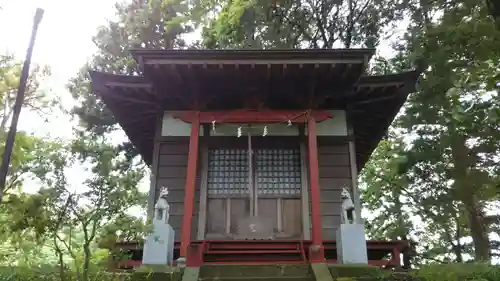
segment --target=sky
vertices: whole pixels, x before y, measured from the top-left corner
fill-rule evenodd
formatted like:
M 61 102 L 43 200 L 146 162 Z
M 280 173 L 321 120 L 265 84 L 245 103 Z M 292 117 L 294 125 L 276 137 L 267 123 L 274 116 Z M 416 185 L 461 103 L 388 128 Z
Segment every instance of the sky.
M 71 76 L 75 75 L 78 70 L 86 61 L 89 56 L 94 52 L 95 48 L 91 40 L 98 26 L 106 23 L 106 18 L 112 18 L 114 0 L 88 0 L 84 1 L 72 0 L 32 0 L 14 1 L 0 0 L 3 10 L 0 10 L 0 52 L 14 54 L 17 58 L 24 60 L 32 28 L 34 15 L 37 8 L 42 8 L 45 12 L 39 27 L 33 54 L 32 64 L 50 65 L 53 74 L 44 83 L 53 95 L 61 96 L 65 105 L 71 104 L 71 98 L 65 87 L 66 83 Z M 71 124 L 68 117 L 54 112 L 50 118 L 49 122 L 44 122 L 39 116 L 23 111 L 20 120 L 19 128 L 28 131 L 32 130 L 40 134 L 49 134 L 55 137 L 69 137 L 71 133 Z
M 72 103 L 72 98 L 66 87 L 67 80 L 76 74 L 79 69 L 96 50 L 91 39 L 99 26 L 105 24 L 107 19 L 112 19 L 114 15 L 113 6 L 116 0 L 32 0 L 14 1 L 0 0 L 0 49 L 0 53 L 9 53 L 15 55 L 19 60 L 24 60 L 30 37 L 33 23 L 33 18 L 37 8 L 44 8 L 44 16 L 39 26 L 31 64 L 49 65 L 52 73 L 50 77 L 43 82 L 43 86 L 51 94 L 61 98 L 65 107 L 69 108 Z M 72 135 L 72 122 L 70 117 L 56 110 L 52 111 L 47 121 L 36 114 L 23 109 L 20 117 L 18 129 L 30 132 L 40 136 L 46 135 L 56 138 L 70 139 Z M 68 171 L 68 176 L 72 189 L 78 189 L 85 178 L 82 166 L 73 166 Z M 35 182 L 24 186 L 24 191 L 35 191 L 39 188 Z

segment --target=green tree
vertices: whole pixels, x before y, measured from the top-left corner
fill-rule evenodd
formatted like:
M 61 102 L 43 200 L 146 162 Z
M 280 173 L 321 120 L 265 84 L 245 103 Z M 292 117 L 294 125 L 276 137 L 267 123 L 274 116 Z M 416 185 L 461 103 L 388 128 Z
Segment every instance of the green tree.
M 19 132 L 16 137 L 11 163 L 6 184 L 3 191 L 4 193 L 13 192 L 22 192 L 21 188 L 23 181 L 33 175 L 32 170 L 34 166 L 43 163 L 36 163 L 40 158 L 32 152 L 35 150 L 42 150 L 49 154 L 54 151 L 53 143 L 45 143 L 42 139 L 28 135 L 24 132 Z M 9 55 L 0 55 L 0 152 L 3 152 L 8 125 L 13 113 L 14 104 L 17 94 L 22 66 L 22 62 Z M 58 100 L 42 89 L 41 86 L 43 79 L 50 75 L 50 71 L 48 67 L 35 66 L 29 75 L 26 91 L 25 100 L 23 105 L 24 109 L 32 112 L 39 113 L 39 117 L 45 117 L 52 107 L 57 106 Z M 13 198 L 5 199 L 11 203 Z
M 42 169 L 47 173 L 51 172 L 44 169 L 50 164 L 50 160 L 56 154 L 59 146 L 56 142 L 49 141 L 30 135 L 25 132 L 19 131 L 16 138 L 6 183 L 3 191 L 5 195 L 0 203 L 1 221 L 1 229 L 0 236 L 3 243 L 3 248 L 13 250 L 11 257 L 19 256 L 14 249 L 10 248 L 10 243 L 15 243 L 19 249 L 35 248 L 35 242 L 22 240 L 28 236 L 39 239 L 45 228 L 43 217 L 45 214 L 41 211 L 41 202 L 45 199 L 41 196 L 25 193 L 23 187 L 33 181 L 42 174 Z M 2 154 L 9 122 L 12 116 L 14 103 L 17 93 L 22 63 L 9 55 L 0 55 L 0 150 Z M 26 98 L 23 106 L 25 110 L 38 113 L 42 118 L 48 113 L 50 108 L 57 105 L 58 100 L 50 96 L 48 92 L 41 89 L 41 82 L 51 73 L 47 67 L 36 66 L 31 72 L 26 89 Z M 28 225 L 35 227 L 28 231 L 24 231 Z
M 410 173 L 404 173 L 400 170 L 406 168 L 408 151 L 412 149 L 402 141 L 400 137 L 392 135 L 389 139 L 381 142 L 365 167 L 361 175 L 361 180 L 367 187 L 364 194 L 365 207 L 375 215 L 369 220 L 369 235 L 375 239 L 399 239 L 411 242 L 419 241 L 420 254 L 416 256 L 413 249 L 403 255 L 404 266 L 408 268 L 413 264 L 431 262 L 463 262 L 465 251 L 461 239 L 465 237 L 468 229 L 461 212 L 461 205 L 454 198 L 450 198 L 450 187 L 441 179 L 414 184 L 422 177 L 427 179 L 441 174 L 436 165 L 432 171 L 428 171 L 425 175 Z
M 363 207 L 368 210 L 372 214 L 369 218 L 367 225 L 367 231 L 370 238 L 383 240 L 388 239 L 403 240 L 413 244 L 411 240 L 421 238 L 423 232 L 415 223 L 416 206 L 415 201 L 418 201 L 408 179 L 397 171 L 404 154 L 404 144 L 402 139 L 397 137 L 395 134 L 391 134 L 389 139 L 382 140 L 363 169 L 360 175 L 360 186 L 363 191 Z M 410 268 L 414 261 L 415 256 L 412 249 L 403 254 L 403 264 L 405 268 Z
M 135 204 L 140 204 L 144 208 L 147 200 L 144 194 L 136 193 L 137 181 L 142 178 L 144 168 L 135 161 L 136 150 L 128 143 L 115 148 L 106 143 L 98 143 L 118 128 L 111 113 L 104 104 L 91 90 L 88 70 L 106 71 L 111 73 L 135 75 L 140 73 L 135 61 L 130 55 L 130 48 L 158 48 L 162 49 L 183 48 L 187 46 L 181 35 L 192 30 L 189 24 L 175 23 L 187 10 L 187 4 L 176 1 L 170 1 L 165 6 L 159 1 L 134 0 L 127 3 L 120 3 L 115 5 L 117 20 L 110 21 L 99 29 L 93 40 L 98 49 L 90 61 L 69 81 L 68 88 L 78 104 L 70 111 L 79 119 L 81 127 L 76 134 L 82 139 L 74 144 L 73 149 L 79 150 L 77 154 L 93 163 L 101 163 L 98 169 L 93 170 L 95 177 L 85 185 L 93 192 L 81 195 L 95 204 L 84 207 L 71 207 L 70 215 L 73 219 L 63 221 L 72 223 L 60 225 L 59 230 L 65 230 L 55 237 L 62 255 L 69 254 L 78 260 L 77 249 L 67 241 L 71 235 L 61 235 L 71 229 L 83 229 L 80 247 L 84 258 L 78 270 L 83 279 L 89 267 L 89 258 L 94 248 L 88 245 L 112 246 L 117 240 L 142 239 L 142 235 L 147 228 L 144 221 L 128 214 L 125 210 Z M 98 160 L 96 155 L 102 155 L 104 152 L 109 158 Z M 60 201 L 57 205 L 60 210 L 65 202 Z M 107 171 L 112 162 L 114 168 L 112 172 Z M 69 198 L 68 191 L 64 197 Z M 124 188 L 117 185 L 128 185 Z
M 435 2 L 417 3 L 412 9 L 413 17 L 405 41 L 397 48 L 401 53 L 392 63 L 399 68 L 408 67 L 412 57 L 424 58 L 421 67 L 425 72 L 417 93 L 411 96 L 404 113 L 397 124 L 402 134 L 416 137 L 409 149 L 405 149 L 400 171 L 409 181 L 410 189 L 420 196 L 420 205 L 426 207 L 418 213 L 435 228 L 427 230 L 435 235 L 435 240 L 444 247 L 433 247 L 426 252 L 438 255 L 449 249 L 455 254 L 456 261 L 461 261 L 461 255 L 469 250 L 469 246 L 460 244 L 460 237 L 472 236 L 475 260 L 489 260 L 491 245 L 488 236 L 495 218 L 487 217 L 484 211 L 492 201 L 497 200 L 498 160 L 500 137 L 498 133 L 498 94 L 490 91 L 497 90 L 499 57 L 498 48 L 499 33 L 488 14 L 483 1 Z M 436 16 L 436 10 L 442 14 Z
M 33 136 L 27 136 L 20 131 L 17 138 L 9 175 L 9 180 L 6 186 L 6 192 L 0 207 L 0 237 L 2 241 L 0 255 L 8 257 L 2 263 L 24 265 L 40 262 L 48 262 L 49 256 L 45 241 L 45 236 L 50 229 L 50 221 L 51 213 L 45 209 L 46 204 L 51 201 L 56 195 L 50 193 L 43 189 L 33 193 L 27 193 L 22 188 L 29 184 L 33 187 L 40 187 L 40 179 L 49 178 L 48 184 L 53 184 L 54 180 L 61 176 L 55 169 L 65 167 L 66 163 L 65 159 L 67 155 L 63 153 L 61 144 L 54 141 L 40 139 Z
M 101 26 L 93 38 L 97 51 L 87 65 L 83 66 L 77 75 L 70 80 L 68 87 L 77 103 L 72 112 L 88 130 L 101 135 L 116 129 L 116 122 L 108 109 L 96 95 L 91 91 L 88 70 L 96 70 L 119 74 L 137 75 L 141 71 L 137 68 L 135 60 L 130 55 L 130 49 L 139 48 L 157 48 L 162 49 L 183 48 L 187 45 L 181 35 L 192 30 L 189 25 L 173 22 L 187 9 L 187 5 L 173 1 L 161 6 L 161 1 L 134 0 L 129 3 L 120 3 L 115 5 L 117 20 L 108 22 L 106 26 Z M 131 145 L 125 145 L 128 150 L 133 151 Z
M 4 257 L 3 262 L 9 264 L 29 264 L 42 261 L 47 261 L 47 249 L 41 242 L 47 227 L 45 219 L 47 215 L 43 210 L 43 204 L 46 199 L 45 194 L 35 193 L 26 193 L 26 189 L 36 187 L 38 178 L 49 175 L 52 171 L 49 167 L 54 165 L 53 160 L 57 157 L 60 146 L 56 141 L 44 139 L 21 131 L 17 133 L 6 183 L 3 190 L 4 195 L 0 204 L 0 255 Z M 14 103 L 17 93 L 22 62 L 10 55 L 2 54 L 0 60 L 0 155 L 2 154 L 9 122 L 12 116 Z M 35 66 L 30 73 L 26 90 L 26 98 L 23 105 L 24 110 L 38 113 L 41 118 L 46 117 L 53 107 L 58 106 L 58 99 L 42 88 L 43 80 L 51 73 L 48 67 Z
M 0 55 L 0 132 L 5 132 L 7 128 L 8 122 L 12 116 L 14 104 L 17 94 L 22 66 L 22 61 L 17 60 L 12 55 Z M 47 91 L 40 90 L 40 82 L 50 74 L 50 69 L 47 67 L 42 67 L 37 65 L 32 70 L 28 79 L 25 95 L 24 107 L 29 110 L 40 114 L 42 117 L 49 112 L 47 109 L 57 105 L 58 100 L 50 96 Z
M 194 3 L 189 18 L 202 25 L 202 46 L 209 49 L 246 48 L 264 49 L 281 48 L 332 48 L 337 47 L 350 48 L 363 46 L 368 47 L 376 47 L 384 34 L 384 29 L 388 27 L 395 27 L 403 17 L 406 1 L 364 0 L 334 1 L 295 1 L 279 0 L 275 1 L 243 0 L 236 1 L 218 0 L 198 1 Z
M 69 187 L 65 176 L 59 178 L 55 181 L 50 180 L 46 183 L 54 186 L 43 191 L 52 193 L 52 201 L 45 205 L 47 212 L 51 213 L 50 220 L 50 236 L 61 267 L 61 274 L 64 274 L 64 268 L 68 266 L 66 261 L 68 255 L 77 275 L 78 280 L 89 281 L 92 264 L 99 252 L 97 243 L 99 237 L 105 233 L 106 226 L 125 216 L 133 206 L 142 206 L 146 200 L 146 195 L 138 190 L 139 183 L 145 175 L 141 165 L 129 165 L 128 161 L 118 148 L 106 142 L 105 137 L 86 134 L 80 134 L 80 137 L 73 141 L 69 149 L 74 161 L 88 168 L 89 176 L 76 190 Z M 59 171 L 64 175 L 64 171 Z
M 21 71 L 22 63 L 10 55 L 0 55 L 0 149 L 2 153 L 9 121 L 12 118 L 14 103 L 17 93 Z M 25 174 L 29 172 L 32 164 L 33 157 L 28 154 L 34 149 L 45 149 L 41 147 L 45 145 L 42 140 L 28 135 L 20 131 L 16 138 L 16 142 L 13 150 L 12 161 L 4 191 L 5 192 L 19 188 Z M 43 117 L 48 113 L 50 108 L 58 104 L 58 100 L 50 96 L 47 91 L 41 89 L 40 84 L 50 73 L 49 68 L 37 66 L 31 72 L 28 81 L 24 103 L 23 107 L 27 110 L 38 113 Z

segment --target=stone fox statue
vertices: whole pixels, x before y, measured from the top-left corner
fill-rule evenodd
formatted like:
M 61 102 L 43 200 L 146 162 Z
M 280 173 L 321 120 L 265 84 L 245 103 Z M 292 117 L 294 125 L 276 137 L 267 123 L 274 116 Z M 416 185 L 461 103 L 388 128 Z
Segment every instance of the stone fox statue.
M 157 212 L 155 215 L 155 219 L 159 220 L 163 220 L 167 222 L 169 221 L 169 205 L 167 201 L 168 193 L 168 188 L 164 187 L 162 187 L 159 194 L 158 199 L 155 205 L 155 211 Z
M 349 190 L 345 187 L 343 187 L 341 192 L 342 206 L 342 213 L 341 215 L 342 223 L 346 224 L 353 223 L 356 221 L 355 207 L 354 206 Z
M 150 264 L 159 264 L 163 265 L 168 264 L 172 264 L 173 256 L 175 232 L 172 227 L 168 222 L 169 218 L 169 205 L 167 201 L 168 193 L 168 188 L 162 188 L 158 197 L 158 199 L 154 207 L 154 212 L 152 222 L 153 229 L 151 233 L 146 237 L 144 246 L 143 257 L 143 264 L 147 265 Z

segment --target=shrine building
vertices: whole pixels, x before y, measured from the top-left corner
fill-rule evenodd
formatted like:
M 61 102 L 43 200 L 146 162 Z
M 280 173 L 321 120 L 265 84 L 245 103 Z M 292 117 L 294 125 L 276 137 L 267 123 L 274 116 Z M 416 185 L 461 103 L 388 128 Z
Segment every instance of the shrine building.
M 167 186 L 170 209 L 169 222 L 175 231 L 175 257 L 186 257 L 188 264 L 195 265 L 215 263 L 276 262 L 297 263 L 336 262 L 336 230 L 341 222 L 341 190 L 346 187 L 352 194 L 357 218 L 361 218 L 361 205 L 357 182 L 358 175 L 416 84 L 419 74 L 415 71 L 379 76 L 368 76 L 366 70 L 375 49 L 285 50 L 161 50 L 140 49 L 131 51 L 143 75 L 135 76 L 90 72 L 93 90 L 103 101 L 151 169 L 152 174 L 148 205 L 150 214 L 160 189 Z M 408 247 L 404 241 L 368 241 L 367 248 L 369 264 L 394 268 L 400 263 L 399 254 Z M 122 267 L 140 264 L 140 245 L 128 242 L 117 246 L 139 252 L 136 257 L 122 263 Z

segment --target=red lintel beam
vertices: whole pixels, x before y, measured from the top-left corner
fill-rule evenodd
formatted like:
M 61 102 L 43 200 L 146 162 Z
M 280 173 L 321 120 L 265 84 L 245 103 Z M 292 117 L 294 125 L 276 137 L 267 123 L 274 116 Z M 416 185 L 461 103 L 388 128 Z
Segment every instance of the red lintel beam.
M 187 253 L 191 238 L 192 217 L 193 215 L 194 202 L 196 183 L 196 178 L 199 144 L 199 131 L 200 127 L 199 116 L 199 112 L 192 112 L 191 123 L 188 160 L 187 166 L 186 181 L 184 203 L 184 210 L 181 229 L 181 238 L 180 257 L 187 258 Z
M 324 254 L 324 248 L 322 238 L 322 224 L 321 220 L 320 197 L 319 172 L 316 125 L 316 121 L 314 115 L 309 115 L 307 124 L 308 136 L 308 145 L 309 167 L 309 181 L 311 201 L 311 214 L 312 236 L 312 243 L 309 249 L 309 258 L 311 263 L 323 262 L 325 261 Z
M 308 116 L 313 116 L 317 123 L 334 117 L 330 112 L 323 110 L 265 110 L 261 111 L 253 110 L 235 110 L 231 111 L 225 111 L 199 112 L 199 122 L 202 124 L 209 124 L 214 121 L 217 123 L 229 123 L 256 124 L 260 123 L 264 124 L 275 123 L 282 123 L 287 124 L 287 122 L 305 124 L 308 120 Z M 173 114 L 174 117 L 188 123 L 192 123 L 195 115 L 192 111 L 186 111 Z

